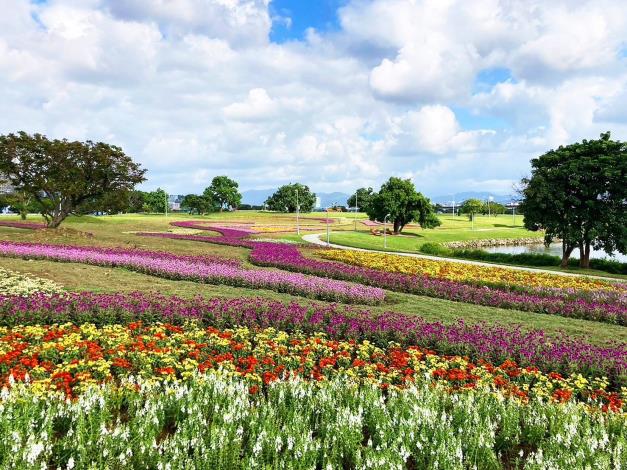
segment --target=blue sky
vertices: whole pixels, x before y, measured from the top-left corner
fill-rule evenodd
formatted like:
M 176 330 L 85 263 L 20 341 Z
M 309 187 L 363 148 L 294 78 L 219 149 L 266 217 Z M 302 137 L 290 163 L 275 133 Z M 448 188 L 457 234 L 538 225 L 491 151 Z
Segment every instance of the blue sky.
M 301 0 L 273 0 L 270 5 L 270 14 L 274 20 L 270 34 L 270 38 L 273 42 L 280 43 L 288 41 L 298 41 L 303 40 L 307 29 L 312 28 L 320 32 L 330 32 L 339 30 L 340 26 L 337 12 L 338 8 L 347 3 L 347 0 L 317 0 L 313 1 Z
M 608 129 L 616 139 L 627 140 L 627 10 L 621 0 L 452 0 L 445 2 L 425 0 L 229 0 L 89 0 L 0 0 L 0 134 L 22 130 L 71 139 L 103 141 L 118 145 L 149 170 L 144 189 L 164 188 L 171 193 L 201 192 L 215 175 L 226 174 L 238 180 L 242 189 L 262 189 L 299 181 L 320 192 L 351 192 L 359 186 L 377 187 L 392 175 L 412 179 L 419 190 L 433 196 L 476 190 L 510 195 L 513 186 L 530 171 L 529 160 L 557 146 L 596 136 Z

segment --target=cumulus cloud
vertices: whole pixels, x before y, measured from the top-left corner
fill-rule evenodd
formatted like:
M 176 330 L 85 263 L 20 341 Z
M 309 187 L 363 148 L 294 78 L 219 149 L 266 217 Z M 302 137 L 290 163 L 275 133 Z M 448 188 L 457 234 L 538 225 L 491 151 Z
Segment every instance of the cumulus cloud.
M 40 4 L 22 0 L 0 0 L 0 133 L 24 130 L 59 137 L 101 140 L 119 145 L 149 169 L 147 189 L 161 186 L 172 192 L 201 191 L 215 174 L 230 174 L 245 188 L 263 188 L 299 180 L 319 191 L 352 190 L 358 185 L 376 186 L 392 174 L 413 178 L 422 190 L 433 195 L 481 189 L 503 192 L 528 171 L 528 160 L 555 146 L 611 130 L 616 138 L 627 139 L 624 108 L 627 101 L 627 71 L 625 53 L 627 12 L 617 0 L 587 0 L 546 2 L 539 0 L 349 0 L 338 10 L 339 30 L 327 34 L 310 30 L 303 39 L 277 44 L 268 39 L 273 20 L 267 0 L 49 0 Z M 508 77 L 476 86 L 480 72 L 493 69 L 508 70 Z

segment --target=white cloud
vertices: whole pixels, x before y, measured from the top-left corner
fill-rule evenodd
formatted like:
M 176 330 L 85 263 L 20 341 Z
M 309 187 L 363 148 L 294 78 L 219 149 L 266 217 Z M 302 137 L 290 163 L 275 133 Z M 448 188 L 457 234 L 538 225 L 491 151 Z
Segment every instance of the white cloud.
M 256 88 L 249 91 L 247 99 L 242 102 L 232 103 L 224 108 L 224 113 L 227 118 L 236 120 L 249 121 L 272 119 L 278 111 L 278 106 L 276 102 L 272 100 L 265 89 L 261 88 Z
M 614 137 L 626 140 L 627 60 L 619 51 L 627 42 L 627 13 L 619 1 L 591 0 L 545 2 L 540 0 L 350 0 L 339 12 L 341 30 L 331 33 L 309 30 L 305 40 L 276 45 L 268 40 L 271 23 L 267 0 L 51 0 L 37 5 L 25 0 L 0 0 L 0 133 L 24 130 L 63 137 L 109 141 L 120 146 L 149 169 L 147 188 L 162 186 L 173 192 L 201 191 L 214 174 L 229 174 L 237 179 L 243 189 L 267 187 L 299 179 L 318 191 L 353 190 L 356 185 L 376 186 L 392 174 L 413 177 L 421 189 L 433 195 L 479 188 L 502 191 L 529 171 L 528 160 L 558 144 L 597 136 L 600 131 L 611 130 Z M 479 71 L 494 68 L 510 70 L 513 78 L 474 89 Z

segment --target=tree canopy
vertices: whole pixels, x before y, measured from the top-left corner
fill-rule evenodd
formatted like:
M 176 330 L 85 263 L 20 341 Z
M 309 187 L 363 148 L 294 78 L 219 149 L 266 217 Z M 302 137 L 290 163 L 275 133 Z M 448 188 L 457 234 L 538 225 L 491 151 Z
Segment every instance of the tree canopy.
M 589 267 L 590 247 L 604 250 L 609 253 L 616 251 L 627 253 L 627 143 L 611 140 L 610 133 L 606 131 L 596 140 L 586 140 L 552 150 L 531 161 L 532 171 L 530 177 L 522 180 L 522 201 L 519 207 L 524 214 L 524 225 L 529 229 L 543 229 L 545 233 L 545 243 L 549 244 L 556 239 L 561 239 L 563 244 L 562 257 L 562 266 L 567 266 L 569 257 L 575 248 L 580 250 L 580 267 Z
M 237 208 L 241 202 L 242 196 L 238 190 L 238 183 L 227 176 L 217 176 L 212 179 L 211 185 L 204 191 L 203 196 L 209 201 L 213 201 L 219 208 L 221 212 L 224 209 Z
M 360 188 L 356 190 L 355 194 L 354 194 L 348 198 L 347 203 L 348 207 L 352 208 L 357 207 L 359 212 L 367 212 L 370 207 L 371 207 L 374 194 L 373 188 L 370 187 L 366 188 Z
M 124 198 L 133 187 L 144 180 L 145 171 L 118 147 L 100 142 L 85 141 L 51 140 L 40 134 L 30 135 L 24 132 L 0 136 L 0 173 L 4 174 L 16 191 L 20 191 L 30 196 L 38 203 L 41 213 L 49 227 L 56 228 L 69 214 L 83 214 L 106 203 L 109 206 L 115 198 Z
M 485 204 L 480 199 L 470 198 L 463 202 L 459 207 L 459 213 L 466 214 L 472 221 L 473 216 L 478 213 L 483 213 Z M 486 209 L 485 209 L 487 214 L 487 207 Z
M 166 213 L 166 206 L 168 199 L 168 194 L 162 188 L 158 188 L 154 191 L 144 193 L 144 208 L 146 212 L 161 213 Z
M 208 198 L 204 195 L 189 194 L 184 196 L 181 204 L 181 209 L 186 210 L 191 214 L 195 212 L 200 215 L 218 210 L 218 207 L 212 199 Z
M 367 213 L 370 219 L 383 222 L 386 215 L 390 214 L 389 220 L 393 221 L 394 233 L 399 234 L 409 222 L 416 222 L 423 228 L 432 228 L 440 225 L 440 221 L 435 214 L 431 203 L 428 198 L 417 192 L 411 180 L 392 177 L 382 185 L 378 193 L 373 193 L 372 202 Z
M 276 192 L 264 202 L 270 210 L 284 212 L 296 212 L 297 200 L 301 212 L 311 212 L 315 205 L 316 198 L 315 193 L 311 192 L 308 186 L 298 183 L 294 183 L 281 186 Z

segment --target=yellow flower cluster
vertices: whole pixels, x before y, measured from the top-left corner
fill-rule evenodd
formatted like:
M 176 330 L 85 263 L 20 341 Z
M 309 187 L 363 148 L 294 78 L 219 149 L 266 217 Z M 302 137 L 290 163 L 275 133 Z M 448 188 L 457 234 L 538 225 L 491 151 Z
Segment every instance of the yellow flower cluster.
M 481 283 L 497 285 L 534 287 L 541 288 L 562 288 L 582 290 L 621 290 L 622 288 L 612 283 L 581 276 L 565 276 L 554 274 L 471 264 L 411 257 L 398 255 L 350 250 L 321 250 L 316 253 L 326 259 L 338 261 L 354 265 L 391 272 L 395 272 L 413 275 L 424 275 L 454 281 L 470 283 Z

